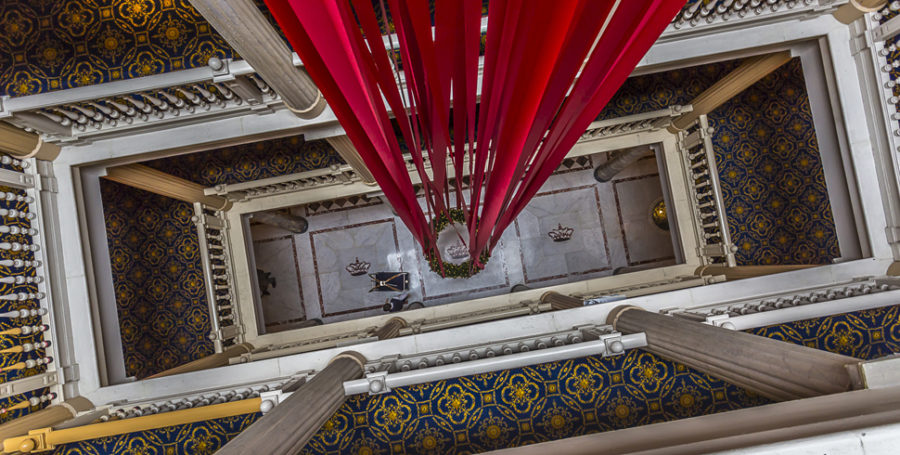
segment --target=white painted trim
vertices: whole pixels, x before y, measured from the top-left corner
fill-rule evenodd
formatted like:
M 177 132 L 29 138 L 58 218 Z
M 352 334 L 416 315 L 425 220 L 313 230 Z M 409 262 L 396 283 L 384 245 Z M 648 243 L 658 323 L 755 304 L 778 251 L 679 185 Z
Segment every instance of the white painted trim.
M 59 297 L 68 303 L 71 328 L 71 339 L 66 341 L 72 345 L 75 363 L 79 365 L 79 376 L 78 388 L 81 395 L 100 388 L 102 373 L 105 369 L 102 346 L 96 342 L 94 331 L 98 329 L 94 323 L 100 321 L 92 304 L 92 295 L 89 286 L 86 264 L 90 263 L 89 252 L 83 249 L 83 245 L 87 245 L 86 238 L 82 236 L 82 227 L 78 221 L 83 219 L 80 207 L 80 183 L 76 183 L 77 171 L 62 163 L 54 162 L 54 172 L 59 190 L 57 197 L 58 201 L 59 237 L 64 240 L 61 243 L 63 277 L 65 281 L 65 296 Z
M 896 290 L 869 295 L 844 298 L 835 300 L 781 309 L 774 311 L 769 311 L 727 318 L 727 321 L 734 325 L 734 330 L 743 330 L 793 321 L 823 317 L 832 315 L 870 309 L 894 305 L 900 302 L 900 290 Z
M 848 144 L 850 159 L 853 164 L 852 170 L 857 184 L 856 190 L 861 196 L 861 207 L 866 223 L 866 232 L 868 236 L 870 253 L 875 257 L 894 257 L 884 234 L 887 225 L 884 212 L 884 206 L 880 196 L 882 192 L 879 183 L 878 174 L 872 157 L 874 145 L 869 137 L 866 112 L 863 102 L 863 96 L 860 92 L 861 83 L 855 69 L 855 62 L 850 50 L 850 34 L 848 28 L 844 27 L 833 30 L 827 36 L 827 48 L 823 49 L 823 57 L 831 62 L 840 107 L 835 109 L 842 117 Z
M 761 445 L 711 454 L 709 455 L 818 455 L 822 454 L 859 455 L 895 455 L 897 451 L 897 439 L 900 434 L 900 424 L 895 423 L 881 426 L 861 428 L 856 430 L 846 431 L 820 436 L 792 440 L 778 443 Z
M 46 387 L 57 386 L 59 378 L 55 371 L 49 371 L 37 375 L 25 377 L 24 378 L 0 384 L 0 399 L 5 399 L 20 394 Z
M 596 340 L 543 349 L 536 351 L 524 351 L 498 357 L 485 358 L 407 371 L 385 374 L 384 383 L 389 389 L 414 385 L 478 374 L 482 374 L 540 364 L 597 355 L 608 354 L 608 342 L 603 339 Z M 363 378 L 344 382 L 343 385 L 346 396 L 361 394 L 371 391 L 369 379 Z M 621 335 L 621 342 L 626 350 L 648 346 L 644 333 Z
M 403 355 L 443 350 L 565 330 L 585 324 L 605 325 L 608 312 L 620 305 L 636 305 L 651 311 L 658 311 L 676 306 L 686 309 L 707 306 L 717 303 L 730 296 L 769 296 L 778 290 L 788 293 L 829 285 L 863 275 L 881 275 L 891 261 L 865 259 L 773 275 L 637 297 L 611 303 L 545 313 L 438 331 L 358 344 L 348 347 L 338 347 L 161 378 L 122 384 L 85 391 L 84 395 L 97 405 L 125 399 L 146 401 L 181 395 L 198 393 L 197 385 L 202 383 L 204 390 L 239 387 L 243 384 L 256 383 L 285 378 L 303 370 L 321 369 L 336 355 L 348 349 L 358 352 L 368 359 L 377 359 L 394 354 Z M 573 293 L 589 291 L 587 281 L 563 285 L 562 292 Z M 540 293 L 541 289 L 506 295 L 529 298 L 525 293 Z M 881 293 L 861 297 L 867 299 L 888 293 Z M 464 303 L 477 306 L 478 300 Z M 415 312 L 434 309 L 426 308 Z
M 871 256 L 859 194 L 855 190 L 857 183 L 854 177 L 845 123 L 839 114 L 842 110 L 838 98 L 832 61 L 822 57 L 823 48 L 828 44 L 822 40 L 794 47 L 794 55 L 800 58 L 824 176 L 840 251 L 840 259 L 849 260 Z
M 106 383 L 120 383 L 126 381 L 128 376 L 126 372 L 118 310 L 111 266 L 111 259 L 106 230 L 106 223 L 101 198 L 100 176 L 103 170 L 95 168 L 81 169 L 80 176 L 81 199 L 83 210 L 83 217 L 79 219 L 86 227 L 85 231 L 92 260 L 90 264 L 92 268 L 93 284 L 95 295 L 95 309 L 99 317 L 94 330 L 100 333 L 104 350 Z
M 252 113 L 203 123 L 203 129 L 189 124 L 163 130 L 142 132 L 131 136 L 96 140 L 89 144 L 64 146 L 59 159 L 71 165 L 83 165 L 113 160 L 120 164 L 144 160 L 190 150 L 194 151 L 246 142 L 247 136 L 270 137 L 292 134 L 303 134 L 310 140 L 344 134 L 330 108 L 326 108 L 322 115 L 312 120 L 301 120 L 285 109 L 276 109 L 273 114 L 259 115 Z M 815 39 L 826 34 L 832 29 L 844 27 L 829 15 L 809 19 L 793 18 L 747 29 L 719 28 L 715 33 L 689 34 L 681 40 L 658 42 L 639 64 L 635 75 L 709 62 L 744 57 L 789 48 L 792 42 Z

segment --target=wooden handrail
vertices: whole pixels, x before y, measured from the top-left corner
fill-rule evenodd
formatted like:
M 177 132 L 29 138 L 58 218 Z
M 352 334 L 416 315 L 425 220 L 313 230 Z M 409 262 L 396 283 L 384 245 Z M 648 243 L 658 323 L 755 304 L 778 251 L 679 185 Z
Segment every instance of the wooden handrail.
M 9 438 L 3 440 L 3 451 L 9 453 L 19 452 L 26 453 L 49 450 L 59 445 L 118 435 L 198 422 L 208 420 L 259 412 L 261 399 L 257 397 L 243 400 L 157 414 L 111 421 L 58 430 L 44 428 L 30 431 L 27 435 Z

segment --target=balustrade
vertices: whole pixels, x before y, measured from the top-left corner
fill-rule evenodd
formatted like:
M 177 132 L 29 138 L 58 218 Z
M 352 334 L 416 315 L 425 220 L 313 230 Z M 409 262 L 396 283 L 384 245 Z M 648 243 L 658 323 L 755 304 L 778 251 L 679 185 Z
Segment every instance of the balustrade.
M 667 31 L 669 33 L 680 30 L 688 30 L 696 27 L 719 24 L 757 17 L 771 16 L 777 13 L 783 14 L 795 11 L 809 10 L 818 6 L 818 0 L 690 0 L 675 18 Z
M 491 372 L 542 363 L 595 355 L 606 357 L 622 354 L 628 349 L 646 346 L 646 341 L 641 333 L 625 337 L 607 325 L 599 326 L 588 324 L 573 329 L 444 350 L 417 354 L 385 357 L 365 364 L 365 378 L 344 383 L 345 394 L 350 395 L 363 393 L 376 394 L 387 393 L 393 388 L 482 373 Z
M 50 93 L 14 98 L 5 101 L 0 116 L 29 132 L 38 132 L 50 140 L 69 140 L 145 128 L 198 116 L 206 117 L 227 115 L 244 110 L 262 112 L 281 102 L 280 98 L 264 81 L 253 74 L 254 69 L 244 62 L 223 61 L 215 58 L 210 61 L 210 68 L 198 68 L 167 75 L 161 75 L 67 90 L 61 93 Z
M 37 406 L 54 400 L 59 394 L 58 382 L 59 375 L 54 364 L 55 351 L 50 335 L 51 320 L 48 312 L 49 298 L 43 259 L 39 194 L 34 182 L 39 178 L 33 160 L 18 159 L 3 155 L 0 162 L 13 167 L 0 174 L 0 184 L 9 188 L 5 191 L 0 191 L 0 286 L 4 290 L 0 294 L 0 303 L 7 309 L 0 314 L 8 324 L 0 333 L 7 341 L 0 353 L 7 360 L 0 372 L 22 372 L 23 378 L 10 381 L 0 387 L 3 398 L 14 398 L 22 394 L 49 387 L 50 391 L 24 399 L 0 412 Z M 43 371 L 23 371 L 39 369 Z
M 900 135 L 900 87 L 897 83 L 897 78 L 900 73 L 900 52 L 898 52 L 898 34 L 900 34 L 900 16 L 896 16 L 896 11 L 900 10 L 900 2 L 894 0 L 879 12 L 871 14 L 870 18 L 875 23 L 870 27 L 873 40 L 871 48 L 878 70 L 876 74 L 877 82 L 880 86 L 880 99 L 884 102 L 885 115 L 890 125 L 890 141 L 893 149 L 897 148 L 897 139 Z
M 27 399 L 24 399 L 14 404 L 4 407 L 0 407 L 0 416 L 11 411 L 25 409 L 38 406 L 53 400 L 58 396 L 54 393 L 50 392 L 39 396 L 33 396 Z
M 687 310 L 673 309 L 666 311 L 676 317 L 695 321 L 730 329 L 744 329 L 761 325 L 761 318 L 757 317 L 752 321 L 744 323 L 737 319 L 743 316 L 756 315 L 785 309 L 816 306 L 818 304 L 828 305 L 818 311 L 808 308 L 806 318 L 829 314 L 851 312 L 880 306 L 886 304 L 882 300 L 853 298 L 900 289 L 900 280 L 893 277 L 882 277 L 878 278 L 862 278 L 851 282 L 779 295 L 733 301 Z M 796 315 L 784 312 L 785 320 L 773 319 L 766 323 L 773 324 L 797 319 Z
M 237 313 L 236 299 L 233 285 L 234 277 L 230 259 L 228 239 L 228 224 L 222 211 L 213 209 L 199 202 L 194 204 L 195 215 L 191 218 L 197 227 L 200 253 L 204 274 L 211 326 L 209 337 L 213 342 L 216 352 L 222 352 L 226 347 L 241 343 L 243 339 L 243 333 Z
M 216 195 L 223 196 L 232 201 L 241 201 L 270 196 L 284 193 L 317 189 L 335 185 L 349 184 L 354 182 L 361 181 L 360 175 L 349 165 L 333 165 L 328 168 L 318 169 L 276 177 L 235 184 L 224 184 L 203 190 L 206 195 Z
M 181 410 L 198 408 L 226 403 L 233 403 L 258 398 L 263 394 L 281 389 L 288 380 L 279 380 L 264 384 L 250 385 L 233 389 L 214 391 L 183 397 L 172 398 L 167 400 L 144 403 L 133 403 L 125 405 L 118 404 L 110 408 L 109 413 L 98 418 L 95 422 L 105 422 L 168 413 Z M 258 411 L 258 403 L 257 408 L 248 412 Z
M 208 196 L 216 195 L 225 197 L 229 200 L 235 202 L 294 192 L 316 190 L 332 186 L 363 182 L 369 182 L 350 165 L 333 165 L 328 168 L 312 170 L 288 175 L 234 184 L 221 184 L 204 190 L 204 194 Z M 669 125 L 672 119 L 691 110 L 690 106 L 673 106 L 666 109 L 612 119 L 593 122 L 579 139 L 579 143 L 601 140 L 623 135 L 662 129 Z M 418 172 L 410 156 L 407 160 L 408 170 L 412 173 Z M 428 170 L 433 165 L 426 157 L 423 165 Z M 450 162 L 448 157 L 448 167 Z
M 692 276 L 678 276 L 668 279 L 644 282 L 631 285 L 612 288 L 588 292 L 580 292 L 573 295 L 583 300 L 586 304 L 590 305 L 600 300 L 607 300 L 611 297 L 616 296 L 627 298 L 699 286 L 723 281 L 723 277 L 711 276 L 699 277 L 691 275 Z
M 703 264 L 721 263 L 731 267 L 736 265 L 734 254 L 736 248 L 731 241 L 711 138 L 713 129 L 709 126 L 706 115 L 702 115 L 684 130 L 677 133 L 680 151 L 683 158 L 685 179 L 690 187 L 691 203 L 695 234 L 699 245 L 697 253 Z

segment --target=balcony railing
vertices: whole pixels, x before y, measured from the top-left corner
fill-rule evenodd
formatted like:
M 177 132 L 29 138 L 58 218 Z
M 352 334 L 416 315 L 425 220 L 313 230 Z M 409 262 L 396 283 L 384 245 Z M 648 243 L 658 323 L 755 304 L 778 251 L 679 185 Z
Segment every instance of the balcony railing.
M 229 226 L 222 211 L 216 210 L 199 203 L 194 203 L 195 214 L 192 219 L 196 226 L 198 233 L 199 246 L 210 316 L 211 331 L 208 338 L 213 341 L 216 352 L 221 352 L 226 347 L 243 342 L 243 332 L 239 317 L 234 290 L 234 275 L 232 267 L 228 235 Z
M 827 8 L 837 2 L 825 0 L 689 0 L 667 29 L 663 36 L 698 28 L 719 26 L 736 23 L 743 20 L 762 19 L 781 16 L 793 13 L 815 11 Z
M 245 61 L 221 61 L 213 59 L 210 66 L 146 77 L 15 98 L 0 98 L 0 118 L 29 131 L 41 133 L 47 141 L 65 142 L 121 134 L 132 134 L 139 130 L 153 128 L 178 122 L 205 120 L 247 112 L 271 112 L 272 107 L 282 102 L 279 98 Z
M 7 290 L 0 297 L 0 302 L 5 309 L 0 316 L 5 323 L 0 331 L 0 338 L 5 338 L 0 355 L 4 357 L 1 371 L 15 380 L 0 384 L 0 399 L 12 398 L 14 404 L 6 407 L 0 413 L 37 406 L 44 406 L 56 400 L 61 393 L 62 375 L 57 369 L 57 352 L 52 335 L 53 319 L 50 313 L 51 297 L 47 280 L 43 221 L 40 192 L 45 184 L 35 168 L 34 160 L 23 161 L 2 155 L 0 162 L 4 167 L 0 171 L 0 247 L 0 286 Z
M 692 213 L 695 233 L 699 247 L 697 253 L 703 264 L 723 263 L 731 268 L 736 265 L 734 255 L 736 248 L 732 243 L 711 139 L 713 129 L 709 126 L 706 116 L 702 115 L 687 129 L 678 133 L 678 141 L 684 164 L 685 179 L 690 187 Z

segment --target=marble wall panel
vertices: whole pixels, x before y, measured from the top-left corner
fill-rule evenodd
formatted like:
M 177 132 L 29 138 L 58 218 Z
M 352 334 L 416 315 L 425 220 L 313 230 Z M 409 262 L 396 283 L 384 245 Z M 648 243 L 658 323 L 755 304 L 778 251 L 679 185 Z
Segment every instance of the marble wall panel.
M 656 226 L 650 218 L 651 207 L 663 197 L 658 174 L 630 177 L 612 181 L 620 217 L 620 226 L 623 236 L 628 265 L 632 266 L 673 259 L 674 251 L 670 234 Z
M 609 250 L 604 229 L 598 185 L 583 185 L 576 187 L 556 190 L 537 194 L 518 218 L 515 226 L 520 238 L 524 280 L 526 284 L 537 283 L 554 279 L 605 271 L 610 269 Z M 561 227 L 574 229 L 574 233 L 569 240 L 555 241 L 547 234 Z
M 400 254 L 397 236 L 397 227 L 393 218 L 331 228 L 310 232 L 309 235 L 318 295 L 318 301 L 323 317 L 340 314 L 357 312 L 363 309 L 381 308 L 387 293 L 377 292 L 368 292 L 372 286 L 371 279 L 366 275 L 353 276 L 344 268 L 357 260 L 370 263 L 369 273 L 388 271 L 399 271 L 398 258 Z
M 256 264 L 257 269 L 269 274 L 274 280 L 274 285 L 269 285 L 267 289 L 268 295 L 262 295 L 261 300 L 265 325 L 268 330 L 275 329 L 280 326 L 306 319 L 306 312 L 303 305 L 303 295 L 299 276 L 300 272 L 294 236 L 287 235 L 279 238 L 263 240 L 254 240 L 253 245 Z

